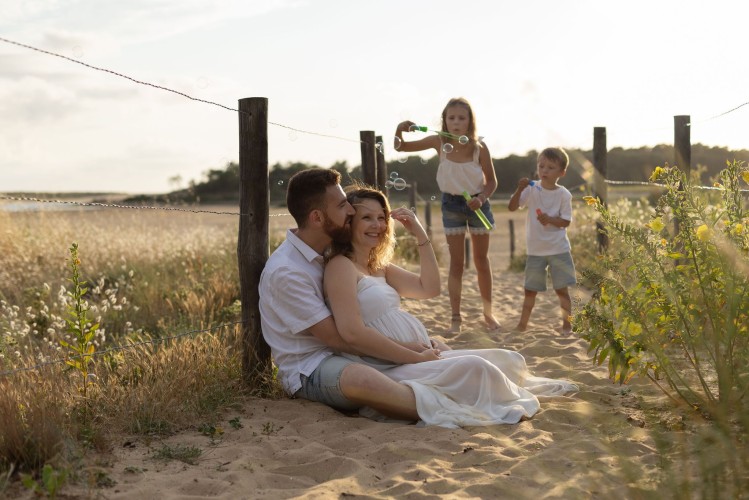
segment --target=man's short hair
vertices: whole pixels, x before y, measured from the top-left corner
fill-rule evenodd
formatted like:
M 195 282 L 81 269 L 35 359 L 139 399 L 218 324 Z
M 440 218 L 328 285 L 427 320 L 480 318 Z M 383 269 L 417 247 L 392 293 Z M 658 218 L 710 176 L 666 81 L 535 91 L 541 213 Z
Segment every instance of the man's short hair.
M 302 228 L 306 225 L 308 217 L 311 211 L 319 209 L 325 209 L 326 200 L 325 199 L 326 191 L 329 186 L 334 186 L 340 183 L 341 176 L 339 172 L 335 170 L 315 167 L 298 172 L 291 177 L 288 183 L 286 198 L 287 208 L 295 220 L 298 227 Z
M 565 171 L 569 165 L 569 157 L 565 150 L 561 148 L 555 147 L 550 147 L 545 149 L 539 153 L 538 158 L 544 157 L 559 164 L 562 170 Z

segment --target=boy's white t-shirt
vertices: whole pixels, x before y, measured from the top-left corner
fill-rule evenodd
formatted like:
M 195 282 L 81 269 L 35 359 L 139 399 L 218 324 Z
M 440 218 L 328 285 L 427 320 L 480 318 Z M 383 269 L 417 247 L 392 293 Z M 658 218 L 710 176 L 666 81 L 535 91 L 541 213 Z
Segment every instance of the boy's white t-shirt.
M 534 186 L 528 185 L 520 195 L 519 207 L 528 206 L 528 213 L 526 219 L 526 227 L 527 255 L 540 256 L 556 255 L 570 251 L 571 247 L 567 234 L 566 228 L 561 228 L 549 224 L 545 226 L 538 221 L 536 211 L 538 209 L 552 217 L 559 217 L 565 220 L 572 221 L 571 193 L 562 185 L 553 190 L 544 189 L 537 180 Z
M 259 286 L 261 325 L 263 336 L 271 349 L 281 382 L 288 394 L 292 395 L 301 388 L 301 375 L 309 376 L 325 358 L 333 354 L 333 350 L 308 332 L 308 328 L 332 315 L 324 301 L 323 288 L 323 258 L 290 230 L 286 233 L 286 239 L 270 256 L 261 275 Z

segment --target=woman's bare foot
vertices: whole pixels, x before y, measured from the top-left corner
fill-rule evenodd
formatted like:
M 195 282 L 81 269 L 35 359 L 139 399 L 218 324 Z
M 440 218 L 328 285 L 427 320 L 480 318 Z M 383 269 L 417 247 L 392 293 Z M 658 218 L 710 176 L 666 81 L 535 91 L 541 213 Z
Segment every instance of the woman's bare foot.
M 451 317 L 451 324 L 448 330 L 448 333 L 460 333 L 461 329 L 462 317 L 460 313 L 454 313 Z

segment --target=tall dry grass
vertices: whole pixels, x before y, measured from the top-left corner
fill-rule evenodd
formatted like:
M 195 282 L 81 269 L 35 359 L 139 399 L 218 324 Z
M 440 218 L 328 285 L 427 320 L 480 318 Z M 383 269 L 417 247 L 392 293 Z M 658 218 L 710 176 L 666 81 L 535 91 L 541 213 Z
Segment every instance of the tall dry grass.
M 45 463 L 59 470 L 74 469 L 88 449 L 104 449 L 117 433 L 160 435 L 172 433 L 200 419 L 214 420 L 222 410 L 240 403 L 249 391 L 242 383 L 239 324 L 191 334 L 175 340 L 161 340 L 192 330 L 206 330 L 238 321 L 240 312 L 236 254 L 237 218 L 225 215 L 123 210 L 77 210 L 60 212 L 10 213 L 0 211 L 0 372 L 0 456 L 0 477 L 16 477 L 25 471 L 37 475 Z M 88 381 L 59 361 L 66 355 L 59 341 L 71 341 L 67 326 L 71 303 L 67 252 L 72 242 L 78 242 L 82 278 L 89 283 L 83 298 L 90 319 L 101 324 L 94 341 L 96 353 Z

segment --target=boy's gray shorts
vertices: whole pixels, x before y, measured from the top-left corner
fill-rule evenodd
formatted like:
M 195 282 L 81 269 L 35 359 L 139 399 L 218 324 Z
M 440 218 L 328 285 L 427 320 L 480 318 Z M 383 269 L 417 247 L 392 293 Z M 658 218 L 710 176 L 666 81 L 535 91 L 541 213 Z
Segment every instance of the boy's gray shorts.
M 571 286 L 576 284 L 576 273 L 572 257 L 570 252 L 560 254 L 547 256 L 537 256 L 529 255 L 526 260 L 525 275 L 525 289 L 532 291 L 541 292 L 546 291 L 547 287 L 547 267 L 550 271 L 553 288 L 557 290 Z

